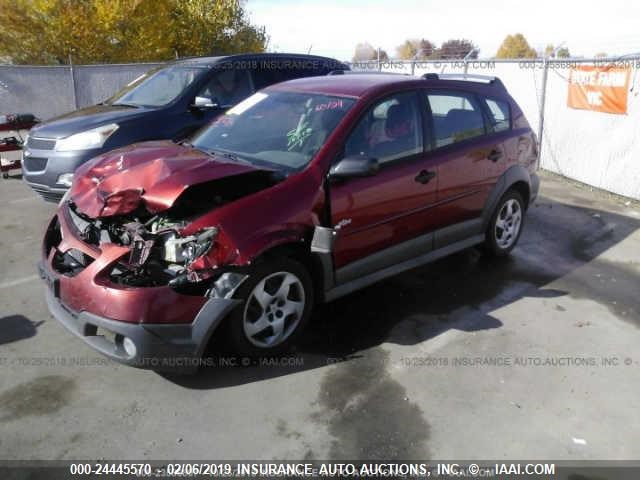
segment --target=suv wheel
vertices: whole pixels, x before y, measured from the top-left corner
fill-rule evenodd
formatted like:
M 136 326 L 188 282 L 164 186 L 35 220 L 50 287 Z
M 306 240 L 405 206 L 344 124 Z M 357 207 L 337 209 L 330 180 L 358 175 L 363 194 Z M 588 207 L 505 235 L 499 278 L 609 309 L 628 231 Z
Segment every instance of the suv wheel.
M 508 255 L 518 242 L 522 229 L 524 221 L 524 203 L 521 195 L 516 190 L 510 190 L 501 199 L 492 217 L 486 232 L 485 246 L 489 253 L 498 256 Z
M 267 261 L 257 266 L 246 281 L 239 288 L 236 297 L 242 300 L 242 304 L 235 309 L 229 325 L 231 338 L 237 353 L 249 355 L 271 355 L 284 351 L 293 343 L 308 321 L 313 307 L 313 291 L 311 279 L 306 269 L 299 263 L 286 257 Z

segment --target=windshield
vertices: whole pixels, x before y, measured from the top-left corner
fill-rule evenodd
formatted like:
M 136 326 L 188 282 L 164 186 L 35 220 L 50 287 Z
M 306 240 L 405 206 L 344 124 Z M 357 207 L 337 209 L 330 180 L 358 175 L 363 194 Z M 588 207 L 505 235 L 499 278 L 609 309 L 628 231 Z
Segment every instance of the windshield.
M 353 99 L 316 94 L 289 92 L 258 92 L 226 112 L 192 139 L 192 145 L 202 150 L 215 153 L 223 153 L 254 164 L 261 164 L 277 168 L 281 167 L 287 170 L 298 170 L 304 168 L 323 145 L 337 125 L 354 103 Z
M 113 105 L 142 106 L 158 107 L 166 105 L 172 101 L 190 85 L 206 69 L 198 67 L 171 66 L 147 73 L 138 78 L 129 84 L 108 100 L 106 103 Z

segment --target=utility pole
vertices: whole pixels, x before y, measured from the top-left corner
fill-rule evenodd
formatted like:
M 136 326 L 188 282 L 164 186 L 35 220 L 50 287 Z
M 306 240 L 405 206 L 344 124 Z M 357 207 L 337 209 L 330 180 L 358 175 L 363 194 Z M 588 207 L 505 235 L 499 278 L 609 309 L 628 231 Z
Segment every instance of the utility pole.
M 74 109 L 77 110 L 78 108 L 77 94 L 76 87 L 75 77 L 73 64 L 72 57 L 71 53 L 69 53 L 68 58 L 69 59 L 70 75 L 71 84 L 73 99 Z

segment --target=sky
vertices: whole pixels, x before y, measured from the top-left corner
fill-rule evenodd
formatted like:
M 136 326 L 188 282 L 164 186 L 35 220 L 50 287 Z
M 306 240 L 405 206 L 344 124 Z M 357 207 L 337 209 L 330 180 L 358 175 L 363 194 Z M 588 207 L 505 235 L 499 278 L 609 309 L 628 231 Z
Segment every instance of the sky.
M 268 50 L 305 54 L 311 47 L 311 53 L 350 61 L 357 43 L 366 41 L 385 50 L 393 58 L 396 54 L 396 47 L 409 38 L 426 38 L 439 45 L 450 38 L 467 38 L 480 47 L 480 58 L 493 57 L 506 34 L 523 33 L 532 47 L 541 50 L 548 44 L 558 45 L 564 42 L 574 56 L 592 56 L 601 52 L 617 55 L 640 52 L 640 2 L 617 0 L 598 1 L 590 0 L 573 1 L 553 0 L 522 1 L 490 0 L 456 0 L 452 2 L 425 0 L 247 0 L 245 6 L 253 23 L 265 26 L 270 39 Z

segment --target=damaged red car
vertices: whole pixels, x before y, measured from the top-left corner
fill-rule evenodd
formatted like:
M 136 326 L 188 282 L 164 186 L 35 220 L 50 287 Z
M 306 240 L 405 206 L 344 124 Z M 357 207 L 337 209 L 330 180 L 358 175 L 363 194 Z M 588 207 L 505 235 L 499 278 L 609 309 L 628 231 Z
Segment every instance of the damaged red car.
M 329 301 L 397 273 L 478 244 L 494 255 L 506 255 L 516 246 L 526 211 L 538 192 L 536 139 L 522 112 L 497 78 L 447 78 L 431 74 L 422 78 L 380 74 L 345 74 L 296 80 L 272 86 L 244 100 L 186 142 L 159 141 L 136 144 L 101 155 L 77 169 L 74 182 L 46 231 L 39 271 L 48 284 L 47 299 L 50 312 L 71 331 L 108 357 L 136 366 L 157 369 L 196 365 L 213 335 L 226 335 L 236 351 L 243 354 L 271 354 L 285 349 L 307 324 L 314 304 Z

